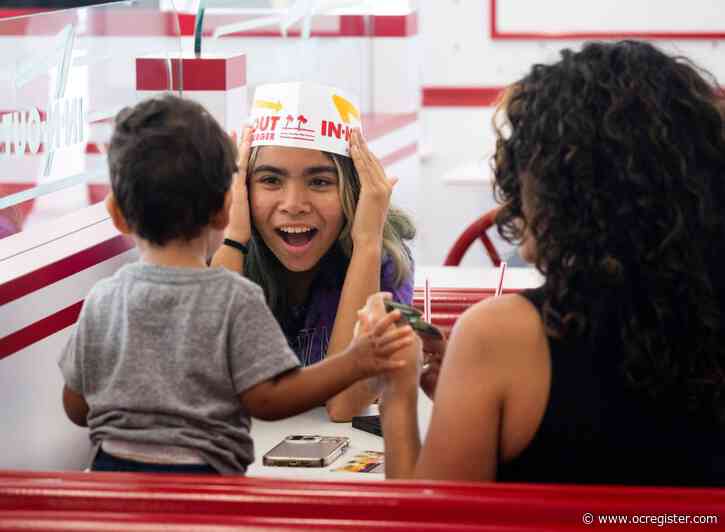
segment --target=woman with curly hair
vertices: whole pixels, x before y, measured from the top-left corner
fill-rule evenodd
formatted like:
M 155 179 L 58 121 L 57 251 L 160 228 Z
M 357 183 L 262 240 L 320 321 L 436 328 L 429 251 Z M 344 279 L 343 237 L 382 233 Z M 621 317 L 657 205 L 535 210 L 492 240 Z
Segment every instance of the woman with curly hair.
M 439 378 L 432 417 L 425 443 L 421 447 L 416 424 L 417 374 L 404 370 L 389 378 L 382 403 L 388 477 L 439 479 L 670 485 L 715 485 L 725 483 L 725 315 L 725 282 L 721 270 L 725 252 L 725 137 L 715 81 L 685 58 L 669 56 L 648 43 L 627 41 L 616 43 L 588 43 L 578 52 L 564 50 L 556 64 L 535 66 L 506 92 L 497 114 L 497 149 L 494 161 L 496 195 L 503 206 L 497 220 L 499 232 L 512 243 L 520 243 L 523 258 L 535 264 L 546 280 L 540 288 L 484 301 L 467 310 L 458 321 L 450 339 Z M 369 302 L 374 314 L 381 311 L 380 297 Z

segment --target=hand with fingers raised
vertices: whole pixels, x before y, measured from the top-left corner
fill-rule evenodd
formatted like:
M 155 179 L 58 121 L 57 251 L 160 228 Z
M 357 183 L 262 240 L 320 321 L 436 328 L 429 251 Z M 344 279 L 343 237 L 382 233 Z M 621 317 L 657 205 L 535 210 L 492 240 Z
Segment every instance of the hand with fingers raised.
M 412 386 L 417 388 L 422 357 L 422 345 L 419 337 L 397 309 L 387 313 L 384 302 L 391 297 L 391 293 L 379 292 L 369 296 L 365 307 L 359 312 L 360 330 L 378 330 L 383 335 L 395 338 L 400 334 L 406 340 L 393 344 L 396 350 L 393 360 L 400 364 L 371 382 L 371 386 L 382 393 L 384 388 L 391 386 Z
M 251 150 L 252 128 L 246 126 L 241 140 L 238 145 L 237 171 L 233 178 L 231 189 L 231 204 L 229 216 L 229 222 L 225 231 L 225 237 L 244 244 L 248 243 L 251 237 L 251 224 L 247 185 L 246 181 L 248 166 Z
M 382 245 L 383 229 L 387 214 L 393 188 L 397 182 L 397 178 L 388 178 L 379 160 L 373 155 L 359 130 L 354 130 L 351 136 L 350 151 L 353 162 L 360 179 L 360 194 L 351 232 L 351 236 L 354 246 L 370 244 L 378 246 Z
M 399 309 L 386 313 L 383 306 L 382 313 L 369 311 L 367 307 L 358 312 L 359 320 L 355 327 L 351 348 L 359 350 L 357 360 L 360 365 L 361 373 L 369 377 L 400 370 L 411 362 L 401 357 L 397 354 L 404 351 L 417 341 L 417 335 L 408 324 L 398 325 L 401 321 L 401 315 Z M 381 301 L 384 296 L 390 297 L 390 294 L 381 292 L 370 297 L 379 296 Z

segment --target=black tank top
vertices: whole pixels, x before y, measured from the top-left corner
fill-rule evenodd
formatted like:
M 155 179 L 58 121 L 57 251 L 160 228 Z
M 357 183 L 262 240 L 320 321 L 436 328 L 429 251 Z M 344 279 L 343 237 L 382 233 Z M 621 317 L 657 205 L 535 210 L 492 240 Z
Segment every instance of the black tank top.
M 612 484 L 725 486 L 725 431 L 714 423 L 695 420 L 693 415 L 675 411 L 628 389 L 620 368 L 623 354 L 615 334 L 588 345 L 584 341 L 564 342 L 550 337 L 551 381 L 549 400 L 539 428 L 529 445 L 520 455 L 507 463 L 498 464 L 498 481 L 517 482 L 594 483 Z M 541 313 L 543 298 L 539 289 L 521 292 Z

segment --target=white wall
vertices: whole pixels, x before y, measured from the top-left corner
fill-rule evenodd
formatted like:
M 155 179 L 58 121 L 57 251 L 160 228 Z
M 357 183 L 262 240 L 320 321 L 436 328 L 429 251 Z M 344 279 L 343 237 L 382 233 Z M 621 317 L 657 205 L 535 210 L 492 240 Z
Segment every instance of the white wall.
M 3 403 L 0 413 L 0 424 L 3 428 L 2 435 L 2 452 L 0 456 L 0 468 L 46 470 L 78 470 L 84 468 L 89 457 L 90 445 L 87 428 L 78 427 L 69 422 L 63 410 L 62 403 L 63 380 L 56 361 L 72 329 L 67 328 L 0 361 L 0 387 Z
M 423 42 L 423 87 L 501 87 L 523 76 L 533 63 L 555 61 L 562 47 L 579 47 L 583 41 L 525 41 L 491 40 L 489 33 L 489 0 L 427 0 L 420 3 L 420 32 Z M 421 203 L 426 216 L 420 231 L 427 241 L 421 247 L 421 262 L 441 264 L 450 246 L 466 225 L 494 205 L 489 185 L 450 186 L 443 182 L 444 177 L 468 172 L 467 168 L 490 156 L 493 150 L 493 134 L 490 124 L 493 109 L 484 107 L 425 107 L 422 112 L 423 138 L 422 159 L 423 163 Z M 562 22 L 560 29 L 583 29 L 606 32 L 615 29 L 633 29 L 633 23 L 628 26 L 628 9 L 617 6 L 618 0 L 599 1 L 595 4 L 609 4 L 610 9 L 598 9 L 592 19 L 583 22 L 572 19 L 575 5 L 580 16 L 586 15 L 594 3 L 571 0 L 544 1 L 536 0 L 497 0 L 499 7 L 498 25 L 500 31 L 532 29 L 538 21 L 544 29 L 555 30 L 558 22 Z M 725 34 L 725 6 L 718 0 L 700 0 L 688 3 L 672 0 L 627 0 L 626 4 L 636 9 L 641 31 L 657 31 L 667 28 L 684 31 L 700 28 L 705 31 L 716 29 Z M 717 76 L 721 83 L 725 83 L 725 41 L 690 41 L 655 41 L 665 50 L 687 55 Z M 465 265 L 484 265 L 489 263 L 478 243 L 479 248 L 471 250 L 464 260 Z M 697 27 L 698 11 L 706 13 L 708 24 Z M 518 10 L 502 8 L 513 3 Z M 501 246 L 504 255 L 511 248 Z

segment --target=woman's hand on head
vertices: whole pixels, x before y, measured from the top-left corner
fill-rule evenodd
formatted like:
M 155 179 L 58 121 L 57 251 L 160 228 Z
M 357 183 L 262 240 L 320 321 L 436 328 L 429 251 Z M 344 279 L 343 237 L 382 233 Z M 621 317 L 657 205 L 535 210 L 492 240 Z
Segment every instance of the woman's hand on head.
M 360 179 L 360 195 L 354 218 L 351 234 L 354 246 L 371 243 L 377 246 L 382 244 L 383 229 L 387 214 L 393 187 L 397 182 L 397 178 L 388 178 L 380 162 L 369 149 L 359 130 L 354 130 L 351 136 L 350 149 L 352 159 Z
M 247 185 L 246 181 L 249 161 L 251 151 L 252 127 L 246 127 L 238 147 L 237 173 L 233 177 L 231 189 L 231 204 L 229 216 L 229 223 L 226 228 L 225 233 L 225 237 L 245 244 L 251 239 L 251 223 Z

